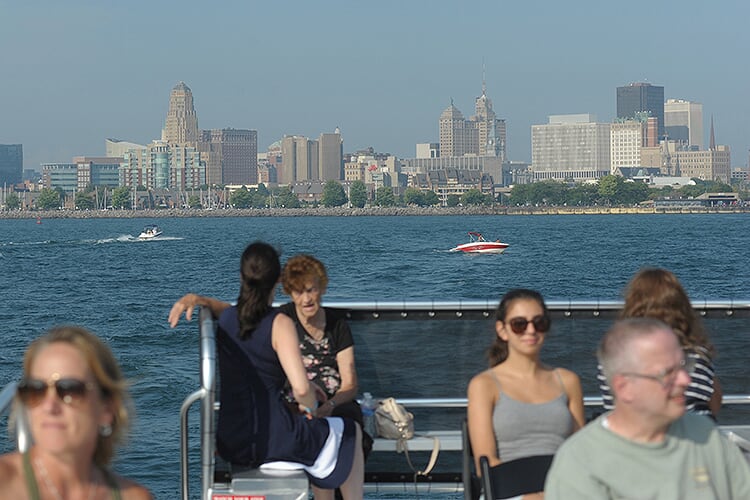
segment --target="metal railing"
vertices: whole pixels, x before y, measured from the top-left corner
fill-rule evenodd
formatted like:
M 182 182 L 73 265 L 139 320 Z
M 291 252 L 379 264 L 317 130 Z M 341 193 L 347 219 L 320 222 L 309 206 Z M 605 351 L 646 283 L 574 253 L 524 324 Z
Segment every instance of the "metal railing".
M 215 434 L 214 417 L 217 362 L 215 337 L 216 325 L 209 309 L 201 307 L 199 315 L 200 345 L 200 388 L 185 399 L 180 410 L 180 426 L 181 482 L 182 496 L 183 500 L 189 500 L 188 412 L 191 406 L 199 400 L 201 404 L 200 411 L 201 418 L 200 427 L 201 486 L 202 490 L 201 498 L 205 499 L 210 488 L 213 484 Z
M 181 451 L 182 499 L 187 500 L 189 491 L 188 410 L 197 401 L 201 401 L 201 419 L 200 426 L 202 499 L 206 499 L 213 482 L 215 438 L 214 423 L 214 413 L 220 403 L 215 400 L 217 362 L 216 357 L 215 334 L 216 325 L 207 308 L 201 308 L 200 315 L 200 371 L 201 387 L 185 399 L 181 409 Z M 347 318 L 352 322 L 387 320 L 427 320 L 444 321 L 449 320 L 492 319 L 497 301 L 420 301 L 326 302 L 326 307 L 344 310 Z M 614 319 L 624 304 L 620 301 L 548 301 L 547 305 L 553 319 Z M 750 301 L 695 301 L 692 306 L 702 318 L 726 319 L 731 318 L 750 318 Z M 446 398 L 421 398 L 398 398 L 399 402 L 410 408 L 465 408 L 467 403 L 466 397 Z M 750 404 L 750 395 L 738 394 L 725 394 L 723 400 L 724 405 L 739 405 Z M 585 396 L 584 401 L 587 407 L 601 406 L 603 400 L 597 396 Z

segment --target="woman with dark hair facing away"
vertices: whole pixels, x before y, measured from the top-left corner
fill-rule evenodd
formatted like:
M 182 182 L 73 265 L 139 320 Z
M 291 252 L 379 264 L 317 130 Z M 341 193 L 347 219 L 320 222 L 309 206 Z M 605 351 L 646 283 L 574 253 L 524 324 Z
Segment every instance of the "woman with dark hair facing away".
M 713 361 L 715 350 L 705 331 L 701 320 L 695 313 L 687 294 L 676 276 L 668 270 L 656 268 L 643 268 L 631 279 L 625 291 L 625 302 L 619 318 L 638 317 L 646 317 L 661 320 L 673 329 L 679 340 L 691 368 L 690 372 L 691 382 L 685 393 L 687 411 L 710 416 L 715 419 L 718 415 L 721 406 L 722 392 L 719 382 L 715 375 Z M 609 386 L 599 366 L 598 377 L 606 411 L 613 409 L 613 401 Z
M 268 244 L 256 242 L 249 245 L 242 254 L 240 269 L 241 285 L 236 306 L 222 307 L 217 332 L 221 402 L 217 426 L 217 449 L 222 458 L 236 465 L 273 468 L 276 462 L 289 462 L 300 465 L 306 472 L 312 484 L 316 499 L 333 498 L 333 488 L 340 488 L 344 499 L 360 499 L 363 495 L 364 472 L 361 429 L 354 420 L 336 417 L 313 418 L 316 405 L 316 386 L 309 381 L 302 361 L 295 325 L 289 317 L 271 306 L 281 270 L 277 252 Z M 285 400 L 285 385 L 288 381 L 299 411 L 291 411 Z M 170 313 L 170 322 L 174 325 L 184 307 L 177 302 Z
M 109 471 L 108 467 L 117 445 L 121 443 L 127 433 L 129 420 L 127 384 L 111 351 L 99 338 L 84 328 L 73 326 L 55 327 L 31 343 L 24 356 L 23 377 L 18 384 L 12 419 L 23 412 L 28 419 L 33 444 L 28 451 L 10 453 L 0 456 L 0 499 L 32 499 L 146 500 L 153 498 L 145 487 Z
M 495 339 L 488 353 L 490 368 L 473 377 L 468 386 L 468 401 L 467 416 L 470 441 L 476 464 L 476 470 L 479 471 L 479 457 L 486 456 L 491 467 L 517 459 L 538 455 L 552 455 L 568 436 L 584 425 L 584 408 L 581 384 L 578 375 L 566 369 L 549 367 L 540 360 L 540 351 L 550 327 L 550 316 L 542 297 L 536 290 L 516 289 L 504 294 L 496 310 Z M 524 498 L 536 498 L 532 493 Z

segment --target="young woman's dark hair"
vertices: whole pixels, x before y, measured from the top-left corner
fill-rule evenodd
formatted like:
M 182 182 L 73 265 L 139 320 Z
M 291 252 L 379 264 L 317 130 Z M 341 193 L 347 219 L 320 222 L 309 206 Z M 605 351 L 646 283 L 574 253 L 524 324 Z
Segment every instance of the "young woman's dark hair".
M 528 289 L 512 289 L 502 297 L 496 310 L 495 319 L 500 322 L 505 323 L 507 312 L 512 302 L 516 300 L 532 300 L 538 303 L 541 307 L 543 311 L 543 315 L 549 317 L 549 312 L 543 298 L 539 292 Z M 490 367 L 498 365 L 506 359 L 508 355 L 508 346 L 506 341 L 496 335 L 495 340 L 488 350 L 487 355 Z
M 269 302 L 279 278 L 281 270 L 278 252 L 271 246 L 262 242 L 254 242 L 247 246 L 242 255 L 240 266 L 240 291 L 237 301 L 238 316 L 240 327 L 240 337 L 244 339 L 249 337 L 260 321 L 270 308 Z

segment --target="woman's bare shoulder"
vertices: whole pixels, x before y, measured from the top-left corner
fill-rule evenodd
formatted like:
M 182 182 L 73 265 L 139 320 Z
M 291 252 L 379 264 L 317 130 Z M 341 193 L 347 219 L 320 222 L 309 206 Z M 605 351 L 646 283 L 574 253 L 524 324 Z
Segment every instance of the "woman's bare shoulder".
M 481 372 L 472 377 L 469 383 L 469 388 L 484 389 L 488 387 L 495 387 L 497 384 L 496 379 L 492 372 L 492 368 Z
M 0 498 L 14 498 L 14 495 L 18 496 L 23 489 L 22 467 L 21 454 L 17 452 L 0 455 Z

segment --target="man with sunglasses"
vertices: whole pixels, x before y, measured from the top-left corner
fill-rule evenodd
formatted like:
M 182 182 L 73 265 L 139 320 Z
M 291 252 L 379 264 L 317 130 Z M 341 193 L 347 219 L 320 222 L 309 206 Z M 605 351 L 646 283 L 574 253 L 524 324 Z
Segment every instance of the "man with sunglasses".
M 559 449 L 547 478 L 544 497 L 548 500 L 566 499 L 611 498 L 706 499 L 750 499 L 750 467 L 737 446 L 727 440 L 707 416 L 685 413 L 685 389 L 691 383 L 683 352 L 676 336 L 668 326 L 657 320 L 646 318 L 630 318 L 618 322 L 604 335 L 596 355 L 613 392 L 615 407 L 611 412 L 605 413 L 573 436 Z

